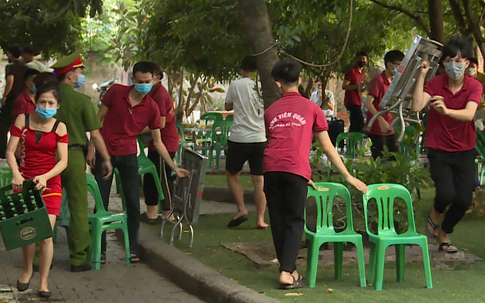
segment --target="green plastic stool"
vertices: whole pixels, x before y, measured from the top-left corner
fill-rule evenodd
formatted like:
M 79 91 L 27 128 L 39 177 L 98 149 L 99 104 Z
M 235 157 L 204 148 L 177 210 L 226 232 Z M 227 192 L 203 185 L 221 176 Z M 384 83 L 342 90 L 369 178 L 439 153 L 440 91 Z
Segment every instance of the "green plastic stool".
M 369 264 L 369 281 L 373 281 L 376 290 L 382 290 L 384 275 L 385 252 L 388 246 L 395 245 L 396 255 L 396 261 L 397 281 L 401 283 L 404 279 L 405 253 L 405 244 L 417 244 L 422 248 L 423 254 L 423 260 L 427 285 L 429 289 L 433 288 L 428 247 L 427 237 L 416 232 L 412 200 L 410 193 L 404 186 L 397 184 L 374 184 L 368 186 L 368 192 L 363 195 L 363 201 L 366 227 L 371 245 Z M 393 214 L 394 210 L 394 202 L 396 198 L 403 199 L 407 207 L 408 217 L 408 229 L 405 233 L 399 234 L 395 231 Z M 368 229 L 369 221 L 368 204 L 371 200 L 376 202 L 378 213 L 378 233 L 374 234 Z
M 94 176 L 90 174 L 86 174 L 88 190 L 94 197 L 95 203 L 95 208 L 96 212 L 88 217 L 91 233 L 91 248 L 92 254 L 88 252 L 88 256 L 92 256 L 93 270 L 100 270 L 101 248 L 101 237 L 103 232 L 114 229 L 120 229 L 123 231 L 126 257 L 126 261 L 127 265 L 130 265 L 130 249 L 127 222 L 127 215 L 124 213 L 115 213 L 107 212 L 104 207 L 99 188 Z
M 307 271 L 307 278 L 309 282 L 309 287 L 314 288 L 316 284 L 316 280 L 318 267 L 319 251 L 322 244 L 330 242 L 334 244 L 334 257 L 335 279 L 339 281 L 342 277 L 342 271 L 344 242 L 350 242 L 356 245 L 357 251 L 360 281 L 361 287 L 366 287 L 366 282 L 363 244 L 362 237 L 359 233 L 355 232 L 353 227 L 351 197 L 349 191 L 344 185 L 338 183 L 324 182 L 315 183 L 316 190 L 309 186 L 308 191 L 308 198 L 313 196 L 316 200 L 317 211 L 316 212 L 316 231 L 310 231 L 305 223 L 305 228 L 306 238 L 308 242 Z M 346 208 L 346 213 L 347 217 L 345 230 L 338 233 L 334 230 L 332 211 L 332 207 L 337 196 L 345 200 Z M 305 222 L 307 221 L 305 210 Z

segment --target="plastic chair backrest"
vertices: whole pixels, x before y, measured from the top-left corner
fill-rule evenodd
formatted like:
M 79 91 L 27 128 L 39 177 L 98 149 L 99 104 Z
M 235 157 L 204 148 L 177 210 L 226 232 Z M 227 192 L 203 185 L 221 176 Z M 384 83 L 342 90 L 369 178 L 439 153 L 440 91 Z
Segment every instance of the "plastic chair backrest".
M 175 123 L 179 134 L 179 138 L 180 136 L 183 143 L 184 142 L 186 141 L 185 135 L 186 137 L 185 130 L 181 121 L 177 120 L 176 121 Z
M 358 151 L 362 148 L 364 141 L 364 137 L 363 133 L 357 132 L 348 132 L 346 133 L 340 133 L 337 138 L 336 140 L 336 144 L 337 148 L 339 146 L 341 141 L 345 140 L 346 142 L 346 149 L 347 147 L 346 155 L 353 158 L 357 156 Z
M 4 187 L 11 184 L 12 180 L 12 172 L 10 168 L 8 167 L 2 167 L 0 170 L 0 187 Z
M 485 159 L 485 134 L 484 134 L 479 131 L 477 131 L 476 148 L 477 151 L 482 159 Z
M 416 233 L 414 215 L 411 195 L 406 187 L 398 184 L 392 184 L 383 183 L 377 184 L 368 185 L 368 191 L 363 194 L 363 203 L 367 234 L 373 234 L 369 229 L 368 201 L 375 200 L 377 205 L 378 217 L 378 235 L 398 235 L 394 227 L 394 205 L 396 198 L 402 199 L 406 205 L 408 216 L 408 229 L 406 233 Z
M 145 153 L 145 148 L 149 146 L 145 144 L 142 139 L 138 137 L 137 139 L 139 147 L 140 152 L 138 156 L 139 157 L 143 157 L 147 158 L 146 154 Z
M 208 112 L 210 113 L 205 113 L 201 116 L 201 120 L 210 120 L 214 121 L 214 122 L 223 120 L 223 115 L 220 113 L 212 112 Z
M 229 121 L 233 121 L 234 117 L 234 115 L 232 114 L 225 117 L 227 118 L 224 120 Z
M 102 199 L 98 184 L 93 174 L 86 173 L 86 179 L 87 183 L 88 191 L 89 192 L 93 195 L 95 203 L 95 208 L 96 212 L 106 212 Z
M 228 138 L 229 138 L 230 129 L 233 125 L 233 121 L 223 120 L 219 120 L 221 121 L 216 121 L 212 127 L 211 137 L 212 143 L 220 143 L 224 144 L 226 143 Z
M 349 190 L 343 184 L 330 182 L 318 182 L 314 184 L 317 188 L 316 190 L 309 186 L 307 197 L 315 197 L 317 209 L 316 214 L 317 215 L 316 222 L 316 233 L 324 233 L 326 232 L 335 233 L 332 211 L 333 205 L 336 197 L 340 197 L 345 201 L 346 207 L 346 212 L 347 220 L 346 229 L 354 231 L 352 217 L 351 196 Z M 305 223 L 305 231 L 309 232 L 306 225 Z M 305 222 L 306 220 L 306 211 L 305 213 Z

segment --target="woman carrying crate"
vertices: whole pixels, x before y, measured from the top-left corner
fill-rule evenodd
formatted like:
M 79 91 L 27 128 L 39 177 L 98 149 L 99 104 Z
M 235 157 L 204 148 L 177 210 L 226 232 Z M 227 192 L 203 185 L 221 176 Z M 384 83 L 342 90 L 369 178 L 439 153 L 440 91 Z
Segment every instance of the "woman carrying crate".
M 54 118 L 61 101 L 59 88 L 54 83 L 46 83 L 37 88 L 36 99 L 36 112 L 29 114 L 19 115 L 12 126 L 10 139 L 8 143 L 6 156 L 7 162 L 13 173 L 12 186 L 15 191 L 21 191 L 24 180 L 32 179 L 36 185 L 35 189 L 41 191 L 52 228 L 59 213 L 62 197 L 62 188 L 59 174 L 67 167 L 68 145 L 67 129 L 65 125 Z M 48 289 L 48 277 L 53 255 L 53 242 L 51 237 L 40 242 L 39 266 L 40 278 L 38 289 L 38 297 L 49 298 L 52 294 Z M 17 281 L 17 287 L 18 291 L 24 291 L 28 288 L 33 271 L 32 266 L 35 250 L 35 244 L 31 244 L 22 248 L 24 263 L 23 273 Z M 18 165 L 14 154 L 20 141 L 20 160 Z

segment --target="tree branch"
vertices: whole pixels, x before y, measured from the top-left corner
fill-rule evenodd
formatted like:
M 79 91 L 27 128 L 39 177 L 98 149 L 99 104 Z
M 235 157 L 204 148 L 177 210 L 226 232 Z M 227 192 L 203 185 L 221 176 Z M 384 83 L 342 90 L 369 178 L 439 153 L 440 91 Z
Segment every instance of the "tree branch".
M 455 19 L 457 23 L 459 29 L 461 33 L 465 35 L 466 34 L 468 30 L 467 29 L 466 23 L 463 17 L 463 14 L 460 5 L 457 1 L 453 0 L 449 0 L 449 3 L 453 13 Z
M 473 35 L 482 55 L 484 55 L 485 53 L 485 40 L 481 32 L 480 28 L 480 24 L 477 24 L 474 18 L 472 10 L 470 1 L 468 0 L 463 0 L 464 8 L 467 19 L 469 29 Z
M 425 31 L 428 36 L 430 36 L 430 31 L 428 27 L 424 21 L 421 17 L 413 14 L 407 10 L 403 8 L 395 6 L 389 5 L 388 5 L 377 0 L 369 0 L 372 2 L 380 6 L 390 10 L 396 11 L 400 13 L 404 14 L 417 22 L 418 25 Z

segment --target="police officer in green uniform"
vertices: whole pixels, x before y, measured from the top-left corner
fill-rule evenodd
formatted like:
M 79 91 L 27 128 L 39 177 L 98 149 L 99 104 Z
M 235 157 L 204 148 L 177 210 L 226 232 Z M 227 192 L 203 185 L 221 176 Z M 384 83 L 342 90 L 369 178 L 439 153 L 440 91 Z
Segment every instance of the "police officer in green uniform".
M 86 162 L 84 152 L 87 146 L 86 132 L 90 132 L 92 142 L 103 158 L 103 173 L 106 179 L 111 175 L 113 170 L 108 152 L 100 131 L 102 125 L 97 117 L 94 106 L 89 97 L 74 90 L 82 86 L 85 80 L 83 63 L 80 58 L 80 51 L 76 52 L 58 60 L 52 67 L 60 83 L 61 94 L 63 102 L 57 113 L 57 119 L 66 124 L 69 136 L 68 166 L 61 175 L 62 184 L 66 191 L 71 215 L 71 233 L 69 241 L 71 266 L 71 272 L 78 272 L 90 270 L 92 265 L 87 263 L 87 253 L 91 243 L 88 222 L 88 202 L 86 176 Z

